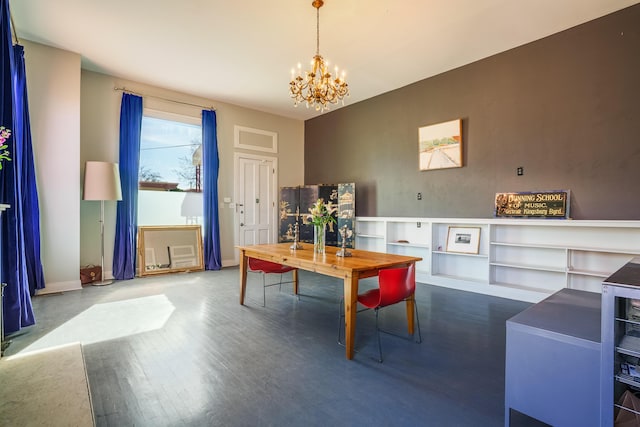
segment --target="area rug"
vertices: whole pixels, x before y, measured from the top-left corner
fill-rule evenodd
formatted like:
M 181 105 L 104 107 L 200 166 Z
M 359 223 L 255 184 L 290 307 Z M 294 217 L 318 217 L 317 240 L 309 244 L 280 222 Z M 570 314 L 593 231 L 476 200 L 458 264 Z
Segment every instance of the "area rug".
M 67 426 L 94 426 L 95 424 L 81 343 L 74 343 L 68 345 L 30 353 L 22 354 L 0 359 L 0 425 L 23 426 L 42 426 L 46 425 Z

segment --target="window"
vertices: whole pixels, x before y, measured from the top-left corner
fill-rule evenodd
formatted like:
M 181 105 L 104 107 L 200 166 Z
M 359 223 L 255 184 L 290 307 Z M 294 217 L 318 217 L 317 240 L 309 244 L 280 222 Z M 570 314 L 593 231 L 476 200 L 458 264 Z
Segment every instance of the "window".
M 202 218 L 201 151 L 202 130 L 198 119 L 149 111 L 145 111 L 142 123 L 140 157 L 138 211 L 138 225 L 170 225 L 199 224 Z

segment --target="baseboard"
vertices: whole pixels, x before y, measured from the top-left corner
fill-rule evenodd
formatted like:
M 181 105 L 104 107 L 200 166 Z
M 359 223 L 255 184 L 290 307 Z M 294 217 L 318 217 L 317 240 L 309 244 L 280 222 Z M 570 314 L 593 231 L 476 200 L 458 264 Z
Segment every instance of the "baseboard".
M 228 260 L 222 260 L 222 267 L 228 267 L 237 266 L 238 264 L 238 262 L 236 260 L 232 259 Z
M 78 290 L 82 289 L 81 281 L 79 279 L 77 280 L 61 282 L 46 283 L 44 289 L 36 290 L 36 295 L 42 295 L 56 293 Z

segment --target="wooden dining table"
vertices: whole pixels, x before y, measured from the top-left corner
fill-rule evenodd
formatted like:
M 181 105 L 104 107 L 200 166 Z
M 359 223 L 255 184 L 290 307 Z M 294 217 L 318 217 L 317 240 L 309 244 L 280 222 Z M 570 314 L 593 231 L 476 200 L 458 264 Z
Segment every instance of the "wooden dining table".
M 340 249 L 335 247 L 326 247 L 326 254 L 314 254 L 313 244 L 303 244 L 303 249 L 291 250 L 291 243 L 282 243 L 278 244 L 264 244 L 244 246 L 239 246 L 240 256 L 240 305 L 244 304 L 246 288 L 248 258 L 254 258 L 273 262 L 324 275 L 343 279 L 346 359 L 352 359 L 354 354 L 354 346 L 356 322 L 358 287 L 359 279 L 377 276 L 379 271 L 383 269 L 409 266 L 423 258 L 417 257 L 375 252 L 354 249 L 350 250 L 352 257 L 337 257 L 336 252 Z M 409 335 L 414 333 L 414 297 L 406 300 L 406 310 Z M 298 295 L 298 271 L 293 270 L 294 293 Z

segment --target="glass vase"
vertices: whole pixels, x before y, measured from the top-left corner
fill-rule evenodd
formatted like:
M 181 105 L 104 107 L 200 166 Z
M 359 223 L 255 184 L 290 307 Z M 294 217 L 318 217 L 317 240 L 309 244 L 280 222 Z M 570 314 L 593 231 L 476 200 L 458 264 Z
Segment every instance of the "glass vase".
M 314 253 L 321 254 L 325 254 L 325 242 L 326 228 L 326 224 L 318 225 L 314 225 Z

